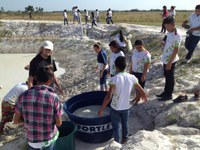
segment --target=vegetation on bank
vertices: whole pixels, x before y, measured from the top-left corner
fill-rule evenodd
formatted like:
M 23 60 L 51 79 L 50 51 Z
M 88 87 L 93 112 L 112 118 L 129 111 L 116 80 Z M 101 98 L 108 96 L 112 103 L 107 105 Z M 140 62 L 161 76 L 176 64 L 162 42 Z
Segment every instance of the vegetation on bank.
M 158 26 L 161 25 L 162 20 L 161 15 L 161 11 L 156 10 L 152 11 L 114 11 L 113 14 L 113 19 L 115 23 L 129 23 L 133 24 L 150 25 L 154 25 Z M 63 21 L 63 12 L 43 12 L 37 13 L 39 12 L 33 12 L 32 15 L 32 20 L 46 20 L 59 21 Z M 20 19 L 25 20 L 29 20 L 30 18 L 29 14 L 26 11 L 22 12 L 21 11 L 15 12 L 11 12 L 7 11 L 9 12 L 1 12 L 1 19 L 10 20 Z M 177 13 L 176 20 L 178 25 L 182 25 L 180 24 L 193 12 L 191 11 L 186 11 L 182 10 L 184 11 L 177 11 Z M 106 12 L 104 11 L 102 12 L 100 12 L 100 22 L 105 23 L 106 17 Z M 69 21 L 72 21 L 73 19 L 72 13 L 70 10 L 68 13 L 68 17 Z M 82 20 L 84 23 L 84 12 L 82 12 Z

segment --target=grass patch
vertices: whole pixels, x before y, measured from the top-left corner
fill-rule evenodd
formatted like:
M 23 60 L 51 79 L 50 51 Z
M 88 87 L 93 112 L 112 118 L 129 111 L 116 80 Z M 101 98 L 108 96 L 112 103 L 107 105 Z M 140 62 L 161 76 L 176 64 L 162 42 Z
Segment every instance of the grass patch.
M 9 37 L 13 36 L 12 35 L 12 31 L 8 30 L 0 30 L 0 38 Z
M 168 122 L 171 124 L 175 124 L 177 121 L 177 116 L 173 114 L 170 114 L 167 118 Z
M 161 12 L 156 12 L 150 11 L 152 12 L 113 12 L 113 21 L 116 23 L 127 23 L 136 24 L 149 25 L 153 25 L 160 26 L 162 21 L 161 15 Z M 58 21 L 63 21 L 63 16 L 62 12 L 45 12 L 41 15 L 42 14 L 33 14 L 33 20 L 39 20 Z M 7 13 L 5 12 L 1 14 L 1 19 L 5 19 L 12 20 L 16 19 L 29 20 L 29 16 L 23 13 Z M 176 20 L 177 24 L 180 25 L 181 25 L 183 21 L 187 19 L 187 17 L 193 12 L 187 11 L 177 11 Z M 106 21 L 106 12 L 100 12 L 100 22 L 105 23 Z M 72 13 L 70 12 L 68 12 L 68 17 L 69 21 L 72 21 L 73 19 Z M 82 11 L 82 19 L 84 23 L 84 14 Z

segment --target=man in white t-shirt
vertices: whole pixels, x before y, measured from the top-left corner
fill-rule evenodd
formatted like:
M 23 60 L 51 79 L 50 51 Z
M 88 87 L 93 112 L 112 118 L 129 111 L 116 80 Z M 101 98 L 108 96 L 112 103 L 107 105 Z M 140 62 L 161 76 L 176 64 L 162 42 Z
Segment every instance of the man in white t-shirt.
M 117 42 L 118 41 L 111 41 L 109 45 L 112 52 L 110 56 L 110 64 L 109 68 L 111 77 L 114 77 L 112 76 L 116 75 L 117 71 L 116 73 L 115 62 L 115 61 L 119 56 L 123 56 L 124 57 L 125 56 L 123 52 L 122 53 L 121 48 Z
M 24 91 L 28 90 L 28 87 L 26 83 L 21 82 L 16 85 L 4 96 L 2 104 L 2 119 L 0 123 L 0 133 L 2 133 L 4 127 L 7 122 L 11 122 L 12 121 L 15 110 L 14 108 L 16 104 L 16 102 L 18 98 Z
M 63 13 L 64 21 L 64 25 L 66 25 L 67 24 L 68 26 L 68 21 L 67 10 L 65 9 Z
M 100 14 L 98 9 L 96 9 L 96 20 L 98 24 L 99 22 L 99 20 Z
M 87 10 L 86 9 L 84 10 L 85 14 L 85 24 L 89 23 L 88 22 L 88 18 L 89 14 Z
M 112 11 L 109 7 L 108 12 L 108 17 L 109 21 L 113 24 L 114 23 L 112 19 L 113 15 Z
M 189 16 L 188 20 L 184 21 L 184 23 L 182 25 L 183 27 L 187 26 L 188 27 L 187 23 L 189 23 L 189 30 L 187 32 L 187 36 L 185 42 L 185 46 L 188 51 L 188 53 L 185 58 L 186 59 L 186 63 L 189 63 L 195 49 L 198 44 L 198 43 L 200 40 L 200 5 L 197 5 L 195 9 L 195 13 L 194 13 L 190 16 Z
M 124 144 L 128 139 L 129 132 L 128 129 L 128 117 L 131 106 L 130 102 L 131 100 L 130 96 L 133 89 L 137 89 L 141 95 L 141 97 L 145 102 L 147 99 L 146 95 L 142 87 L 138 84 L 138 80 L 135 76 L 125 72 L 126 64 L 125 57 L 121 56 L 116 59 L 115 63 L 118 74 L 115 76 L 111 78 L 110 88 L 109 89 L 108 93 L 105 98 L 101 108 L 100 109 L 98 113 L 99 117 L 101 117 L 105 108 L 110 102 L 111 100 L 111 108 L 110 115 L 112 123 L 113 129 L 113 133 L 114 139 L 116 142 Z M 120 123 L 122 127 L 122 132 L 120 129 Z
M 78 10 L 78 7 L 76 6 L 72 8 L 73 12 L 73 16 L 74 16 L 73 20 L 73 24 L 74 24 L 76 20 L 79 24 Z
M 172 17 L 168 17 L 164 19 L 164 24 L 168 32 L 169 32 L 167 36 L 166 42 L 164 47 L 164 51 L 162 56 L 162 60 L 164 68 L 165 84 L 164 92 L 161 94 L 156 96 L 161 98 L 160 101 L 166 101 L 172 99 L 172 95 L 174 90 L 174 86 L 175 82 L 174 75 L 176 63 L 179 59 L 178 55 L 178 51 L 179 51 L 182 38 L 180 31 L 176 28 L 175 21 L 176 20 Z

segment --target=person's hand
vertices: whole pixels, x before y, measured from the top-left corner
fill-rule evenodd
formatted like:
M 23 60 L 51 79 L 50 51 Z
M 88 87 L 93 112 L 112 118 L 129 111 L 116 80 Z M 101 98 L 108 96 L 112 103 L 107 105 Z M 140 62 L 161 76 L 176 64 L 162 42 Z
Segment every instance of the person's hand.
M 187 33 L 191 33 L 195 30 L 192 28 L 188 30 Z
M 63 95 L 64 94 L 61 86 L 59 86 L 58 89 L 59 94 Z
M 98 116 L 101 117 L 103 116 L 103 110 L 101 108 L 98 112 Z
M 141 78 L 141 81 L 144 82 L 146 81 L 146 75 L 144 73 Z
M 161 46 L 163 46 L 164 47 L 166 43 L 163 41 L 161 42 Z
M 166 70 L 171 70 L 172 64 L 170 63 L 169 62 L 166 66 Z
M 104 77 L 103 76 L 103 71 L 100 71 L 100 78 Z
M 147 96 L 145 92 L 143 94 L 142 92 L 140 96 L 141 98 L 144 102 L 147 102 Z

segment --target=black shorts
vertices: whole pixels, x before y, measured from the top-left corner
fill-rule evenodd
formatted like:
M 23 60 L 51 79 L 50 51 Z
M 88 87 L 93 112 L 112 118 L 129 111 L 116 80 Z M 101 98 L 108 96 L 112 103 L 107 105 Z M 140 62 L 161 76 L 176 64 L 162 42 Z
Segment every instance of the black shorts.
M 144 74 L 140 73 L 133 72 L 132 74 L 138 79 L 138 81 L 142 88 L 144 88 L 145 84 L 145 80 L 143 83 L 142 80 L 142 75 Z
M 106 84 L 107 77 L 108 71 L 106 68 L 103 73 L 102 79 L 101 77 L 100 80 L 100 85 Z

